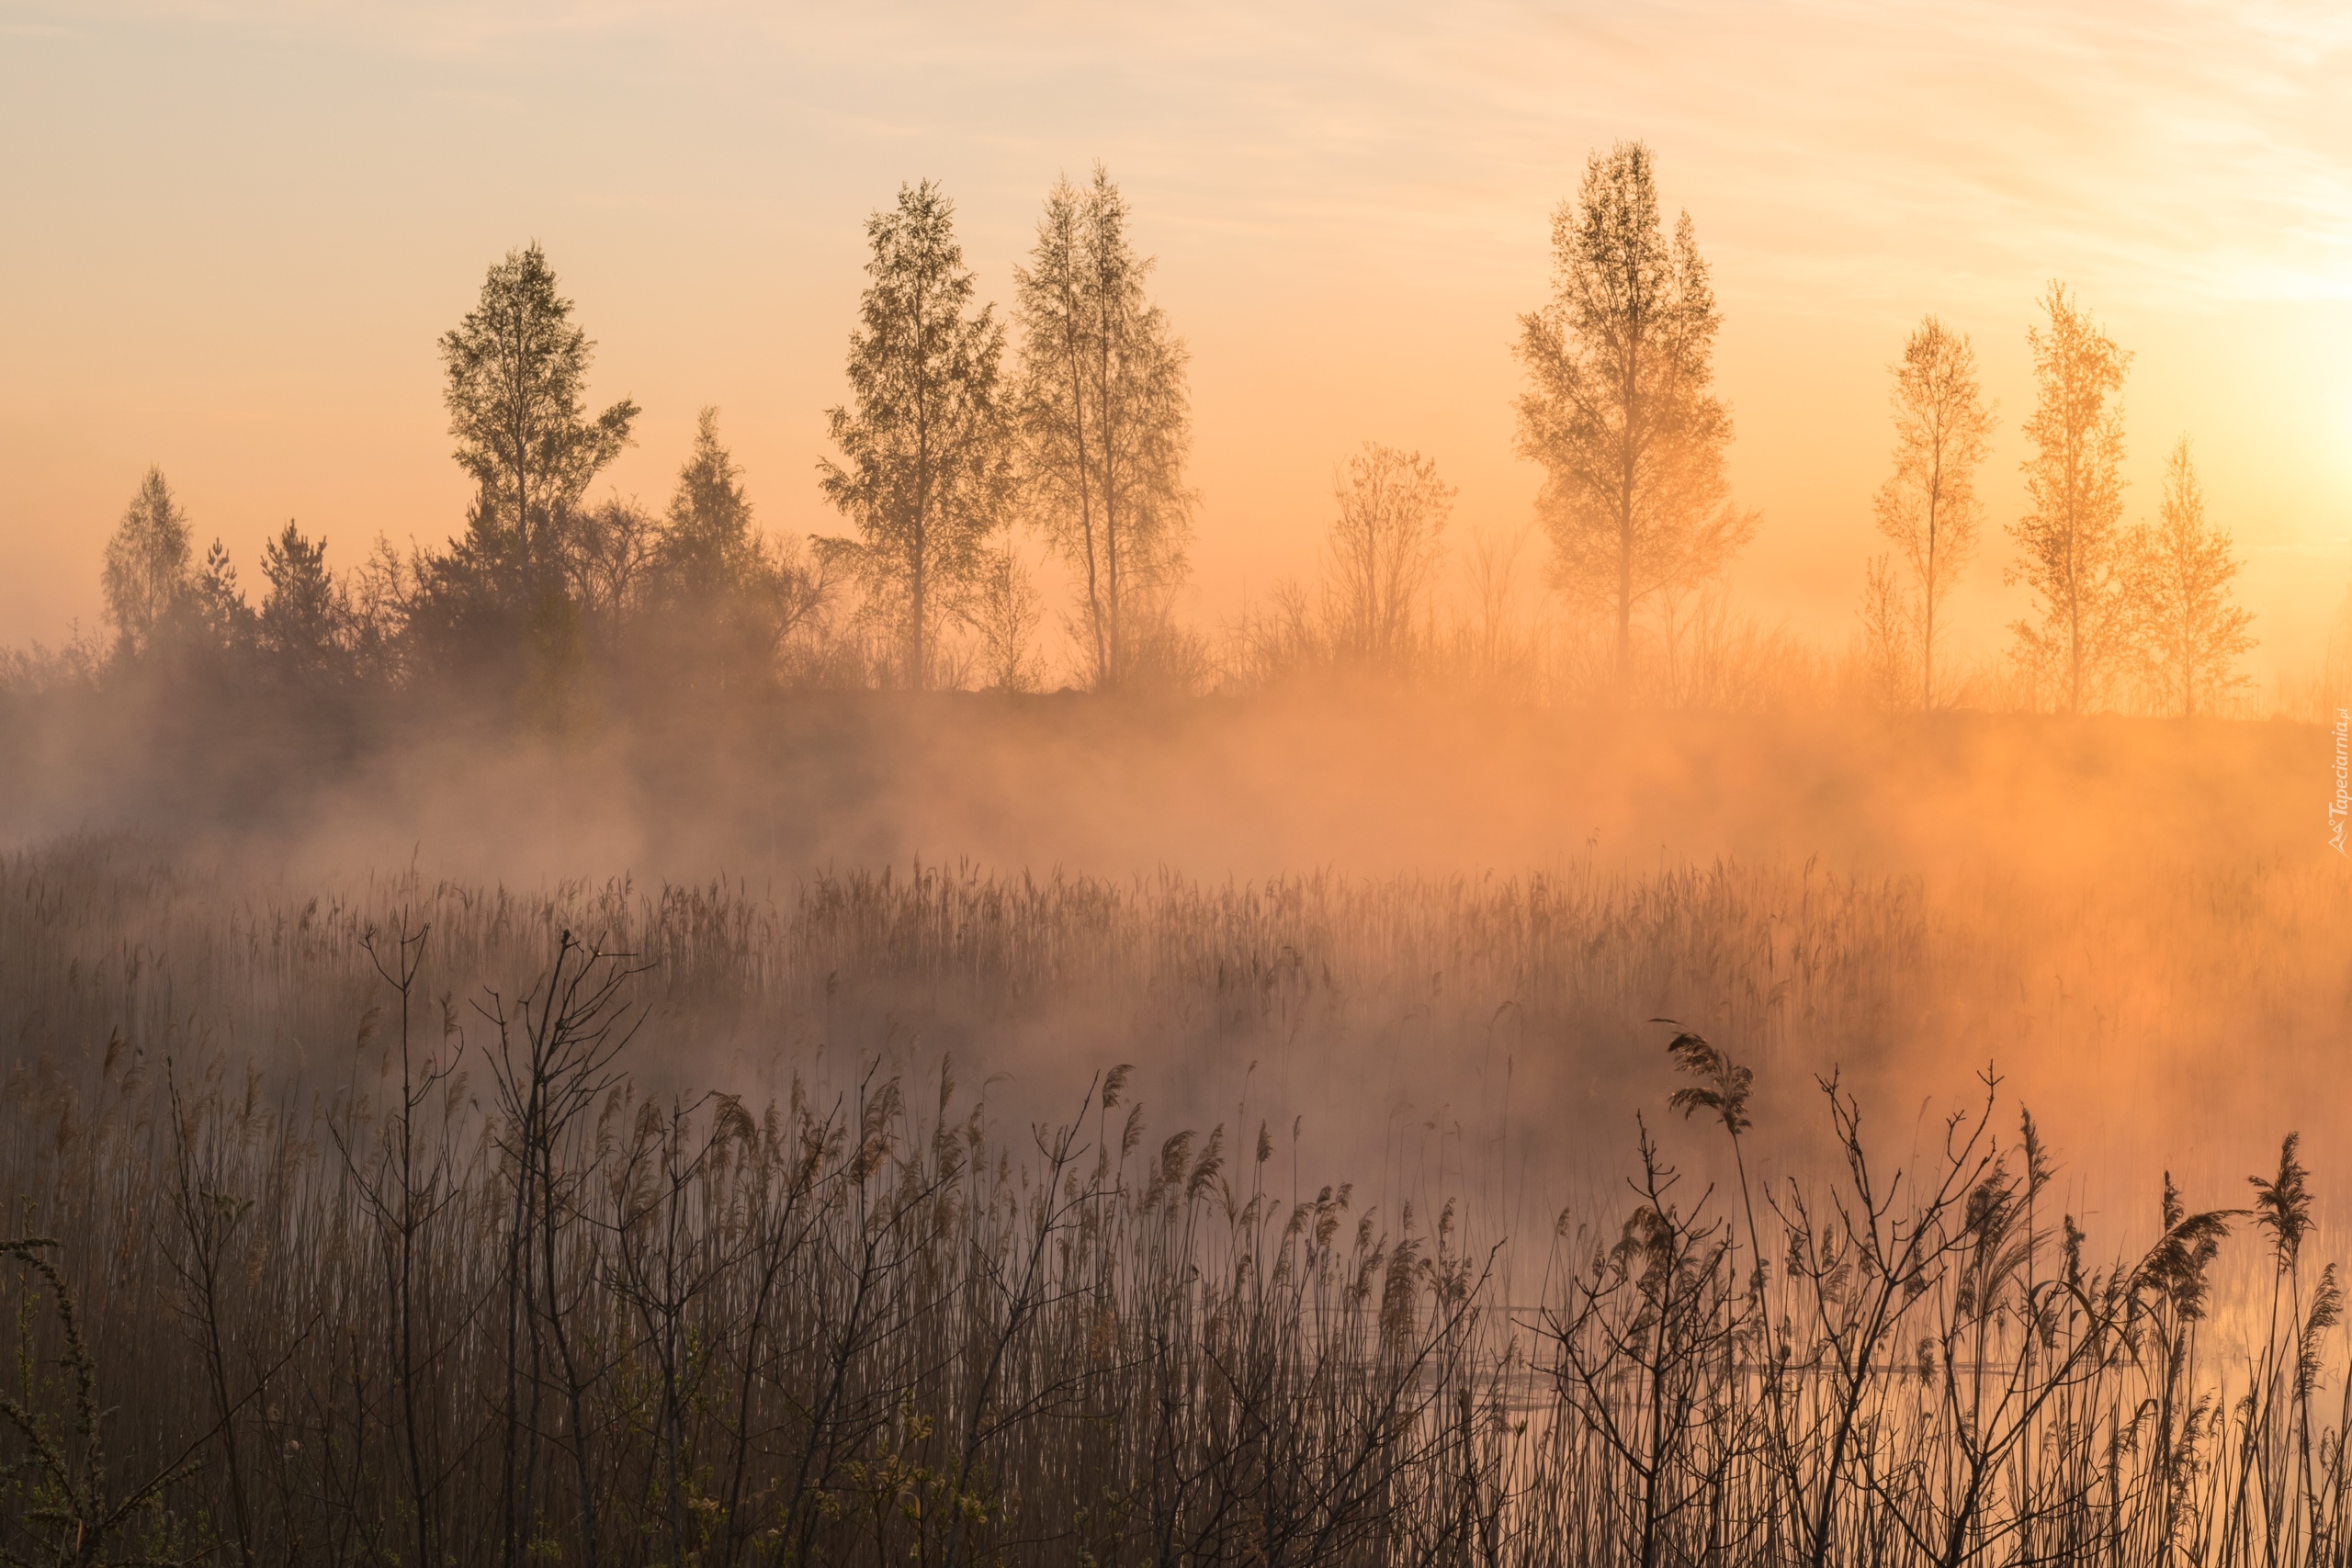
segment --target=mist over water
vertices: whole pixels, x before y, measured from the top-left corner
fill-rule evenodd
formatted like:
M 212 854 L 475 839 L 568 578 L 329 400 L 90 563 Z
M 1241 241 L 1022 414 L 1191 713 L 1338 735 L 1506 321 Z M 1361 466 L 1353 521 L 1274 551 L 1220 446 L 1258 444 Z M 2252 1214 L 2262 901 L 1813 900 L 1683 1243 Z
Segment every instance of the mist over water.
M 2010 1387 L 2078 1395 L 2089 1420 L 2164 1438 L 2094 1474 L 2072 1408 L 2030 1392 L 2001 1430 L 2058 1460 L 1997 1528 L 2108 1487 L 2136 1540 L 2183 1497 L 2240 1531 L 2259 1516 L 2148 1413 L 2285 1390 L 2204 1450 L 2273 1486 L 2333 1393 L 2335 1296 L 2352 890 L 2325 839 L 2331 738 L 2319 725 L 2013 716 L 1579 712 L 1353 685 L 1297 686 L 1242 699 L 808 692 L 603 704 L 560 735 L 420 692 L 264 702 L 16 694 L 0 775 L 0 1187 L 58 1247 L 62 1287 L 87 1307 L 127 1473 L 156 1473 L 190 1442 L 254 1468 L 189 1474 L 141 1517 L 154 1532 L 240 1501 L 240 1541 L 353 1516 L 316 1478 L 345 1451 L 377 1453 L 376 1495 L 421 1472 L 367 1379 L 408 1355 L 432 1401 L 424 1442 L 532 1452 L 523 1409 L 560 1396 L 566 1536 L 770 1544 L 793 1525 L 865 1548 L 920 1516 L 854 1512 L 989 1448 L 973 1528 L 1129 1539 L 1091 1499 L 1151 1497 L 1178 1453 L 1306 1444 L 1279 1472 L 1339 1517 L 1441 1531 L 1472 1502 L 1531 1566 L 1633 1527 L 1589 1511 L 1643 1492 L 1594 1435 L 1622 1397 L 1624 1346 L 1715 1369 L 1676 1495 L 1730 1500 L 1815 1474 L 1844 1533 L 1887 1507 L 1964 1507 L 1852 1484 L 1816 1437 L 1764 1440 L 1866 1409 L 1870 1466 L 1951 1457 L 1948 1409 L 2010 1411 Z M 453 1471 L 406 1526 L 487 1539 L 516 1483 L 489 1466 Z M 1936 1248 L 1934 1270 L 1852 1260 L 1851 1216 L 1880 1201 Z M 1901 1303 L 1849 1377 L 1849 1303 Z M 1348 1503 L 1352 1445 L 1394 1469 L 1380 1506 Z M 801 1506 L 770 1503 L 819 1442 L 842 1445 Z M 735 1454 L 758 1490 L 684 1479 L 695 1453 Z M 1221 1518 L 1222 1497 L 1177 1489 L 1154 1517 Z M 1746 1348 L 1768 1315 L 1792 1348 L 1783 1377 Z M 400 1349 L 411 1288 L 443 1337 Z M 1387 1564 L 1397 1551 L 1354 1545 L 1314 1560 Z M 2346 1492 L 2331 1457 L 2313 1533 Z
M 344 7 L 8 2 L 0 14 L 0 122 L 25 149 L 0 280 L 28 310 L 0 373 L 0 1563 L 580 1568 L 2172 1568 L 2352 1563 L 2352 1102 L 2345 423 L 2346 174 L 2326 112 L 2352 34 L 2307 6 L 1992 8 L 1491 7 L 1324 17 L 905 6 L 838 19 L 718 5 Z
M 14 927 L 19 975 L 66 969 L 88 995 L 66 1011 L 38 984 L 7 987 L 14 1060 L 102 1050 L 115 1005 L 270 1071 L 313 1074 L 355 1031 L 377 984 L 355 939 L 368 925 L 432 923 L 435 994 L 525 990 L 563 928 L 647 956 L 635 1066 L 674 1083 L 772 1094 L 797 1070 L 843 1077 L 870 1059 L 986 1081 L 1009 1118 L 1044 1117 L 1097 1071 L 1132 1062 L 1157 1124 L 1300 1123 L 1319 1164 L 1340 1169 L 1469 1157 L 1554 1190 L 1616 1167 L 1638 1110 L 1656 1116 L 1670 1082 L 1661 1017 L 1698 1029 L 1758 1072 L 1763 1147 L 1803 1151 L 1819 1132 L 1815 1076 L 1838 1070 L 1898 1136 L 1996 1066 L 2100 1208 L 2140 1207 L 2161 1170 L 2231 1184 L 2291 1126 L 2318 1137 L 2331 1119 L 2333 1056 L 2352 1016 L 2352 897 L 2324 846 L 2325 734 L 2315 726 L 2028 717 L 1578 714 L 1353 689 L 1185 702 L 851 694 L 609 715 L 582 735 L 518 739 L 488 719 L 423 706 L 107 728 L 60 706 L 34 716 L 7 768 L 11 878 L 40 917 Z M 343 932 L 254 956 L 312 925 Z

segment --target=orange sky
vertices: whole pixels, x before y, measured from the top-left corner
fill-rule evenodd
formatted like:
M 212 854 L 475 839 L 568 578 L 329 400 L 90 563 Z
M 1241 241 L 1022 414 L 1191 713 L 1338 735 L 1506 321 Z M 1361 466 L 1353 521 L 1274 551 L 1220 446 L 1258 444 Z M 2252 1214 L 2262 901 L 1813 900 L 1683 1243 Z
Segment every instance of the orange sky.
M 2339 4 L 2186 4 L 1179 5 L 325 4 L 281 0 L 0 4 L 0 641 L 53 640 L 96 615 L 97 551 L 147 462 L 164 466 L 206 537 L 223 536 L 254 587 L 262 535 L 292 515 L 348 564 L 376 532 L 437 541 L 458 525 L 467 487 L 448 456 L 434 345 L 505 248 L 538 237 L 601 347 L 591 395 L 640 401 L 639 445 L 611 473 L 620 491 L 662 499 L 703 402 L 717 402 L 767 527 L 834 531 L 813 481 L 859 282 L 862 219 L 910 177 L 944 181 L 986 293 L 1002 301 L 1046 186 L 1101 157 L 1129 193 L 1163 302 L 1193 347 L 1200 513 L 1194 613 L 1214 620 L 1282 573 L 1311 570 L 1335 459 L 1367 436 L 1424 449 L 1460 489 L 1456 529 L 1523 525 L 1537 476 L 1512 455 L 1513 317 L 1543 299 L 1548 209 L 1574 189 L 1587 153 L 1623 136 L 1653 143 L 1668 204 L 1690 210 L 1724 310 L 1720 377 L 1738 421 L 1734 484 L 1765 523 L 1735 582 L 1750 609 L 1843 637 L 1873 536 L 1868 501 L 1886 461 L 1885 365 L 1925 310 L 1973 334 L 2003 419 L 1986 479 L 1991 545 L 1960 599 L 1961 646 L 1992 648 L 2024 600 L 1999 581 L 2030 389 L 2022 336 L 2045 280 L 2064 276 L 2137 357 L 2128 387 L 2132 516 L 2152 509 L 2164 449 L 2193 434 L 2213 516 L 2235 529 L 2264 644 L 2251 669 L 2301 668 L 2352 577 L 2352 11 Z

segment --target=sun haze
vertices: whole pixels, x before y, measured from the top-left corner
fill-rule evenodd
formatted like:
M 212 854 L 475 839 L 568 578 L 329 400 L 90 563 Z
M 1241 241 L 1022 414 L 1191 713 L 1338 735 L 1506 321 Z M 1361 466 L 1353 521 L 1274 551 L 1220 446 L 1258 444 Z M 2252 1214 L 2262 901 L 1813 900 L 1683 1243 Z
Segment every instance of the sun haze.
M 1762 522 L 1732 581 L 1760 615 L 1844 636 L 1889 447 L 1885 368 L 1926 312 L 1973 336 L 1999 418 L 1984 479 L 1992 552 L 1960 587 L 1955 636 L 1991 649 L 2019 606 L 1998 572 L 2031 391 L 2024 334 L 2047 280 L 2064 278 L 2135 357 L 2128 382 L 2130 508 L 2152 513 L 2164 451 L 2192 434 L 2211 502 L 2246 558 L 2242 594 L 2263 616 L 2262 677 L 2315 658 L 2352 560 L 2352 24 L 2329 5 L 1603 5 L 764 7 L 735 5 L 7 4 L 0 5 L 0 185 L 11 237 L 0 254 L 1 639 L 55 641 L 100 613 L 92 558 L 147 463 L 172 476 L 199 532 L 245 560 L 290 516 L 352 560 L 378 533 L 436 544 L 461 527 L 469 481 L 449 460 L 434 342 L 463 311 L 485 265 L 526 240 L 541 242 L 598 349 L 590 390 L 644 407 L 634 445 L 598 482 L 658 500 L 706 403 L 720 407 L 763 525 L 794 534 L 836 527 L 815 481 L 861 279 L 862 222 L 909 180 L 941 181 L 985 298 L 1006 303 L 1046 186 L 1102 161 L 1125 189 L 1158 298 L 1193 354 L 1196 613 L 1216 618 L 1317 562 L 1335 465 L 1367 438 L 1426 452 L 1457 488 L 1457 536 L 1527 526 L 1540 473 L 1513 452 L 1516 319 L 1547 297 L 1549 219 L 1595 152 L 1634 137 L 1655 148 L 1664 203 L 1691 215 L 1721 300 L 1720 384 L 1736 423 L 1731 483 Z
M 666 0 L 0 0 L 0 1562 L 1465 1568 L 2345 1562 L 2352 1554 L 2352 12 L 2286 0 L 1322 4 Z

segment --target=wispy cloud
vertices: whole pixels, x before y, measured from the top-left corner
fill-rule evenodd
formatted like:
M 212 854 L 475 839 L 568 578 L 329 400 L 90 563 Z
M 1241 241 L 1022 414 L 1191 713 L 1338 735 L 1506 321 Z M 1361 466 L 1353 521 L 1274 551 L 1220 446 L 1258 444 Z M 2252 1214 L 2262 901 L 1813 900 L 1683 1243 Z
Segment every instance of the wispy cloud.
M 913 136 L 951 137 L 982 125 L 998 137 L 1068 146 L 1112 137 L 1182 172 L 1214 169 L 1216 217 L 1474 254 L 1570 189 L 1586 152 L 1624 135 L 1659 143 L 1674 194 L 1738 253 L 1752 288 L 1791 296 L 1914 294 L 1923 276 L 2013 291 L 2016 277 L 2064 268 L 2118 298 L 2179 302 L 2352 297 L 2352 39 L 2343 7 L 2184 0 L 2057 6 L 1981 0 L 1929 6 L 1824 0 L 1701 0 L 1640 6 L 1464 0 L 1451 6 L 1201 4 L 1114 11 L 1051 5 L 986 8 L 891 5 L 789 17 L 711 6 L 704 18 L 759 44 L 747 59 L 783 68 L 814 109 L 896 121 Z M 607 25 L 623 26 L 628 7 L 590 7 Z
M 1169 187 L 1199 184 L 1192 220 L 1473 253 L 1570 189 L 1586 152 L 1624 135 L 1657 142 L 1675 194 L 1739 254 L 1753 288 L 1795 294 L 1911 292 L 1923 274 L 1965 286 L 2061 266 L 2135 298 L 2186 299 L 2346 298 L 2352 286 L 2352 9 L 2301 0 L 2142 0 L 2054 6 L 1995 0 L 1890 6 L 1872 0 L 1455 0 L 1455 4 L 1246 4 L 1219 0 L 1119 7 L 1047 0 L 981 6 L 931 0 L 784 7 L 739 0 L 83 0 L 82 14 L 316 36 L 426 59 L 525 61 L 551 50 L 616 57 L 651 79 L 699 76 L 720 93 L 786 96 L 799 114 L 888 141 L 987 139 L 1025 153 L 1117 145 L 1160 165 Z

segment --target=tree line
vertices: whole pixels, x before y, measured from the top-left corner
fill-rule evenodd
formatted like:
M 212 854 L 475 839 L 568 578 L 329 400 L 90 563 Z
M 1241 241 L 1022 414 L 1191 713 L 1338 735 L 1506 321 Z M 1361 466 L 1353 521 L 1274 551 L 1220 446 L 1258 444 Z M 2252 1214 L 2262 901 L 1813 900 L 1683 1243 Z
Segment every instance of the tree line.
M 1731 502 L 1724 468 L 1732 419 L 1713 388 L 1712 350 L 1720 318 L 1687 212 L 1666 238 L 1648 149 L 1633 142 L 1590 161 L 1579 197 L 1554 216 L 1555 299 L 1522 320 L 1519 351 L 1530 381 L 1519 405 L 1521 451 L 1547 473 L 1537 508 L 1553 541 L 1555 585 L 1613 626 L 1616 682 L 1629 681 L 1635 615 L 1652 606 L 1671 636 L 1676 602 L 1711 583 L 1753 535 L 1758 516 Z M 2236 662 L 2253 646 L 2249 615 L 2231 599 L 2237 562 L 2227 532 L 2208 523 L 2188 438 L 2171 451 L 2156 522 L 2124 525 L 2122 386 L 2130 358 L 2060 282 L 2039 301 L 2046 321 L 2029 330 L 2037 403 L 2023 427 L 2028 508 L 2008 528 L 2018 552 L 2006 576 L 2031 592 L 2032 612 L 2013 625 L 2016 662 L 2037 688 L 2032 704 L 2076 714 L 2112 700 L 2120 682 L 2137 680 L 2155 708 L 2188 715 L 2209 709 L 2245 682 Z M 1939 706 L 1938 658 L 1949 628 L 1940 612 L 1974 553 L 1983 509 L 1974 477 L 1987 456 L 1995 410 L 1983 395 L 1972 342 L 1929 314 L 1910 335 L 1893 374 L 1894 450 L 1891 470 L 1873 500 L 1877 526 L 1895 549 L 1870 564 L 1862 610 L 1867 649 L 1883 701 L 1913 684 L 1921 709 Z
M 665 510 L 588 492 L 632 438 L 639 408 L 627 398 L 592 413 L 583 393 L 594 350 L 536 243 L 490 268 L 476 308 L 439 341 L 454 457 L 476 487 L 464 528 L 442 549 L 376 547 L 341 575 L 292 521 L 266 547 L 258 609 L 218 540 L 199 562 L 191 524 L 159 470 L 147 473 L 105 555 L 109 661 L 271 674 L 304 685 L 488 676 L 560 722 L 616 670 L 659 670 L 667 682 L 1030 689 L 1041 682 L 1046 603 L 1017 543 L 1028 536 L 1067 569 L 1075 681 L 1095 691 L 1253 683 L 1326 667 L 1410 679 L 1466 675 L 1531 692 L 1573 687 L 1561 648 L 1581 649 L 1589 694 L 1629 702 L 1661 664 L 1668 700 L 1685 700 L 1685 667 L 1722 628 L 1721 581 L 1761 520 L 1732 497 L 1726 465 L 1735 423 L 1713 377 L 1720 312 L 1689 214 L 1665 223 L 1650 150 L 1628 141 L 1589 159 L 1579 193 L 1553 214 L 1551 297 L 1518 322 L 1517 450 L 1544 471 L 1533 517 L 1549 549 L 1535 630 L 1516 622 L 1524 572 L 1514 540 L 1476 539 L 1465 559 L 1469 609 L 1441 624 L 1453 489 L 1421 453 L 1372 441 L 1336 467 L 1319 592 L 1288 581 L 1213 638 L 1174 614 L 1200 499 L 1185 473 L 1192 440 L 1187 346 L 1148 289 L 1154 265 L 1134 243 L 1130 205 L 1104 169 L 1049 190 L 1007 315 L 979 298 L 945 192 L 923 180 L 868 220 L 866 277 L 817 481 L 847 526 L 800 543 L 761 532 L 714 409 L 706 408 Z M 2154 521 L 2125 524 L 2122 386 L 2131 360 L 2063 283 L 2050 285 L 2029 338 L 2036 377 L 2009 581 L 2031 596 L 2013 631 L 2009 671 L 2023 705 L 2077 713 L 2127 700 L 2183 716 L 2214 710 L 2243 686 L 2251 616 L 2232 599 L 2238 565 L 2227 530 L 2210 523 L 2188 438 L 2172 449 Z M 1856 646 L 1844 660 L 1843 690 L 1879 705 L 1951 706 L 1950 597 L 1975 557 L 1984 509 L 1976 485 L 1996 423 L 1969 336 L 1926 316 L 1892 367 L 1893 459 L 1873 507 L 1889 550 L 1868 562 Z

